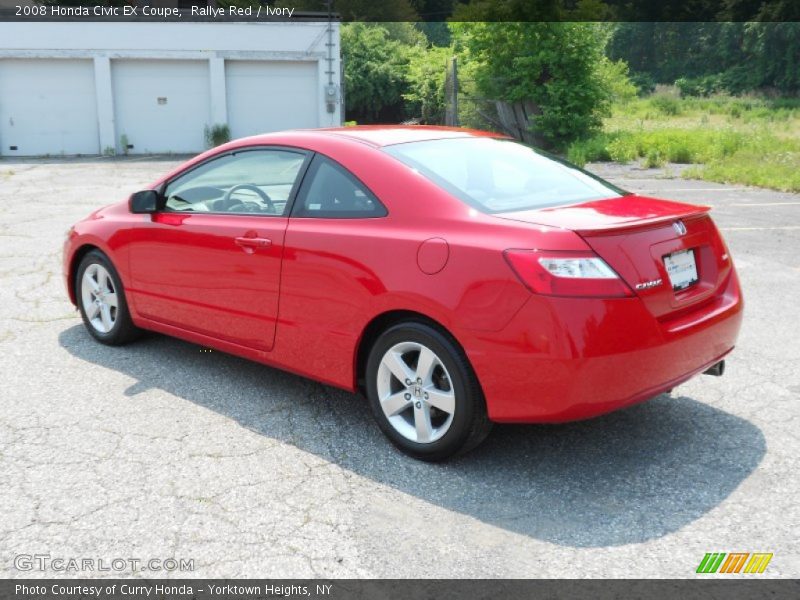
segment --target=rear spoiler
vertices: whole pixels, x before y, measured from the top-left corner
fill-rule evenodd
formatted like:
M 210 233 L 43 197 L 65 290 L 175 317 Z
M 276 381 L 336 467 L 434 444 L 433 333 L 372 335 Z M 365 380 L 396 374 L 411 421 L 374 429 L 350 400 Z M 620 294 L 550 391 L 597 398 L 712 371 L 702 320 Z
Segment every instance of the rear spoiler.
M 699 206 L 673 201 L 629 194 L 620 197 L 545 208 L 499 214 L 498 217 L 544 226 L 570 230 L 585 236 L 613 234 L 617 232 L 645 229 L 664 223 L 702 218 L 712 209 L 708 206 Z
M 613 234 L 617 232 L 625 232 L 651 228 L 655 225 L 672 222 L 679 220 L 685 221 L 700 218 L 710 212 L 711 207 L 707 206 L 687 206 L 687 210 L 683 211 L 677 211 L 672 214 L 664 215 L 632 220 L 627 222 L 613 223 L 598 225 L 586 229 L 578 228 L 573 230 L 582 236 L 603 235 Z

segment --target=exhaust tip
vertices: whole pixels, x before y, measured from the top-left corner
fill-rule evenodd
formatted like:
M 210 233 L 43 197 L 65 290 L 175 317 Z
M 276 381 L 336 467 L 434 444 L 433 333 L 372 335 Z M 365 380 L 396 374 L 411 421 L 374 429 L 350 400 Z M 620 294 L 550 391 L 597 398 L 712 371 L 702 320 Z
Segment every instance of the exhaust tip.
M 725 360 L 722 360 L 703 372 L 703 374 L 715 376 L 723 376 L 725 369 Z

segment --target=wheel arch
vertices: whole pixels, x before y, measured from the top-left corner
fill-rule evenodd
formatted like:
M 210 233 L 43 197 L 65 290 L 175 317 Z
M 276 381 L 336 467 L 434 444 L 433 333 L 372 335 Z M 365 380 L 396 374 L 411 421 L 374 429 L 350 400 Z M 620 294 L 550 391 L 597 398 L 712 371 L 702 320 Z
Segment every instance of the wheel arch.
M 366 366 L 370 350 L 375 342 L 383 332 L 397 324 L 405 322 L 417 322 L 425 324 L 435 329 L 447 337 L 466 357 L 467 355 L 462 345 L 456 337 L 444 324 L 425 314 L 411 310 L 397 309 L 386 311 L 377 315 L 370 320 L 363 330 L 358 342 L 354 358 L 355 390 L 366 396 L 365 384 Z
M 72 255 L 69 265 L 68 294 L 73 305 L 77 306 L 77 295 L 76 284 L 77 270 L 84 257 L 90 252 L 94 250 L 98 250 L 107 256 L 103 249 L 96 245 L 87 242 L 77 248 Z

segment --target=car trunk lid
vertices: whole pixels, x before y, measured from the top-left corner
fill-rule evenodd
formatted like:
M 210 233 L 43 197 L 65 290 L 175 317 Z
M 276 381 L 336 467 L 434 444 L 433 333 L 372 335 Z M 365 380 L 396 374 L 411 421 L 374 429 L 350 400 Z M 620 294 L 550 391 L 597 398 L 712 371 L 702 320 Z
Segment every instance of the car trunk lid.
M 634 195 L 567 206 L 499 214 L 503 218 L 569 229 L 580 235 L 596 254 L 609 264 L 642 300 L 653 315 L 659 318 L 670 318 L 708 300 L 719 290 L 730 272 L 731 264 L 725 245 L 708 213 L 709 207 L 692 205 Z

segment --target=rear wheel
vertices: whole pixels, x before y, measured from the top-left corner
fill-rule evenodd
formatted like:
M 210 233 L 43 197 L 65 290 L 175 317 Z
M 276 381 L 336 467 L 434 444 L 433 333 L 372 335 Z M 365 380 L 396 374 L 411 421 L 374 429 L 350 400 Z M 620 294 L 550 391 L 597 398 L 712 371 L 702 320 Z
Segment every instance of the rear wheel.
M 376 419 L 382 430 L 397 447 L 415 458 L 431 461 L 441 460 L 455 454 L 466 452 L 479 444 L 489 432 L 491 424 L 487 417 L 484 399 L 475 375 L 461 349 L 445 335 L 428 325 L 417 322 L 408 322 L 390 328 L 380 336 L 373 346 L 367 364 L 367 393 Z
M 109 345 L 121 345 L 133 340 L 142 332 L 132 323 L 121 281 L 115 269 L 106 255 L 98 250 L 91 250 L 82 260 L 76 273 L 75 290 L 79 309 L 86 329 L 96 340 Z

